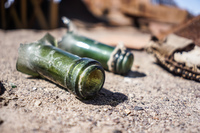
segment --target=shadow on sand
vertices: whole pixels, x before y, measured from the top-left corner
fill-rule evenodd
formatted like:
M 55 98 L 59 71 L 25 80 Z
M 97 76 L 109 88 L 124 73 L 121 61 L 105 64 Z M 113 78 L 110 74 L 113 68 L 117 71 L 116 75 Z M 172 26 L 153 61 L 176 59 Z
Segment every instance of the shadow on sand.
M 104 88 L 102 88 L 98 95 L 95 98 L 86 100 L 82 100 L 78 98 L 76 99 L 78 99 L 84 103 L 86 104 L 101 105 L 105 105 L 116 106 L 120 103 L 122 103 L 128 99 L 129 98 L 125 95 L 121 93 L 117 92 L 115 92 L 115 93 L 108 90 Z M 67 89 L 62 86 L 59 85 L 47 79 L 42 78 L 38 77 L 28 77 L 28 79 L 42 79 L 50 83 L 54 84 L 59 87 L 59 88 L 69 92 Z
M 133 78 L 139 78 L 147 76 L 146 75 L 146 74 L 141 72 L 135 71 L 131 71 L 126 75 L 123 76 Z
M 100 105 L 107 105 L 114 106 L 114 107 L 121 103 L 125 102 L 124 101 L 128 100 L 128 97 L 125 95 L 121 93 L 117 92 L 115 92 L 115 93 L 108 90 L 104 88 L 102 88 L 102 89 L 99 93 L 94 99 L 90 100 L 83 100 L 81 101 L 87 104 Z

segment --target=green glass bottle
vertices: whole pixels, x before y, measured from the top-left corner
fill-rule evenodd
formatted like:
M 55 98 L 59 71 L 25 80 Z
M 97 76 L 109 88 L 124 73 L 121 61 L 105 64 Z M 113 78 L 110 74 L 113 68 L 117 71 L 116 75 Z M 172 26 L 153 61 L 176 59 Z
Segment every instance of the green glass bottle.
M 73 54 L 75 54 L 82 57 L 87 57 L 92 58 L 100 62 L 104 68 L 112 72 L 119 74 L 125 74 L 131 69 L 133 62 L 134 58 L 133 54 L 124 47 L 122 46 L 124 45 L 118 45 L 116 48 L 96 41 L 74 33 L 71 24 L 70 20 L 65 17 L 63 17 L 63 22 L 67 25 L 68 29 L 68 30 L 67 34 L 63 36 L 61 41 L 59 42 L 57 47 L 58 47 Z
M 19 50 L 19 54 L 16 66 L 17 70 L 23 73 L 28 74 L 34 76 L 40 76 L 45 78 L 68 89 L 72 93 L 81 99 L 86 99 L 94 97 L 98 93 L 102 87 L 104 83 L 105 79 L 105 74 L 103 69 L 100 63 L 92 59 L 86 58 L 81 58 L 77 56 L 70 53 L 64 51 L 53 46 L 48 44 L 52 40 L 40 41 L 28 44 L 21 44 Z

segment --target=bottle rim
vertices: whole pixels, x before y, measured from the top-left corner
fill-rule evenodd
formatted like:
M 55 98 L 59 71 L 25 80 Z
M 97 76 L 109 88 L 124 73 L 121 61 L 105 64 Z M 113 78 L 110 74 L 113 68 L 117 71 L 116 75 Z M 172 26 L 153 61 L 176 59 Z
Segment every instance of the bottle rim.
M 70 67 L 67 77 L 66 75 L 66 84 L 67 88 L 79 98 L 82 99 L 89 99 L 94 97 L 102 88 L 105 81 L 105 73 L 103 68 L 99 62 L 95 60 L 88 58 L 82 58 L 78 60 Z

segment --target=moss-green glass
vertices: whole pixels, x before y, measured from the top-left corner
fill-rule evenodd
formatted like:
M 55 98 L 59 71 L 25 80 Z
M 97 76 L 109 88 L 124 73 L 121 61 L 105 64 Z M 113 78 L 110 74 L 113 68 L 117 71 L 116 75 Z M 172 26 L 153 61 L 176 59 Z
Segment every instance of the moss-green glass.
M 34 76 L 40 76 L 45 78 L 68 89 L 68 90 L 79 98 L 83 99 L 87 99 L 95 96 L 99 92 L 102 87 L 104 83 L 105 78 L 105 74 L 103 69 L 100 63 L 92 59 L 86 58 L 81 58 L 77 56 L 62 50 L 50 45 L 45 44 L 45 42 L 38 42 L 27 44 L 21 44 L 19 50 L 19 54 L 16 66 L 18 71 Z
M 92 58 L 100 62 L 104 68 L 115 73 L 120 74 L 126 74 L 131 68 L 133 63 L 134 57 L 132 53 L 126 49 L 119 49 L 115 50 L 116 48 L 96 41 L 86 37 L 78 35 L 73 32 L 67 32 L 67 34 L 63 36 L 62 40 L 58 43 L 58 47 L 64 50 L 82 57 L 87 57 Z M 110 61 L 111 59 L 111 63 Z

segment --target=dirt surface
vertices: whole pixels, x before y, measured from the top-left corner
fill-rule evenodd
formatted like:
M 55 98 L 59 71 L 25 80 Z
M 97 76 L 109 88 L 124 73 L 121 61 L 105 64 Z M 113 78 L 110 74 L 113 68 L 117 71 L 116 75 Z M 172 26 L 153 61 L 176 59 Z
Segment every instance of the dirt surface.
M 106 71 L 106 80 L 103 88 L 98 96 L 94 100 L 80 101 L 67 91 L 48 81 L 43 79 L 38 79 L 30 77 L 17 71 L 15 67 L 18 54 L 18 50 L 19 44 L 39 40 L 48 31 L 57 38 L 61 37 L 65 32 L 64 28 L 51 31 L 17 30 L 13 31 L 4 31 L 0 30 L 0 44 L 1 48 L 0 57 L 0 107 L 0 133 L 23 132 L 58 132 L 95 133 L 100 133 L 153 132 L 200 132 L 200 83 L 193 81 L 184 79 L 173 75 L 169 73 L 156 64 L 153 56 L 141 51 L 133 51 L 135 58 L 134 64 L 131 71 L 125 76 L 117 75 Z

